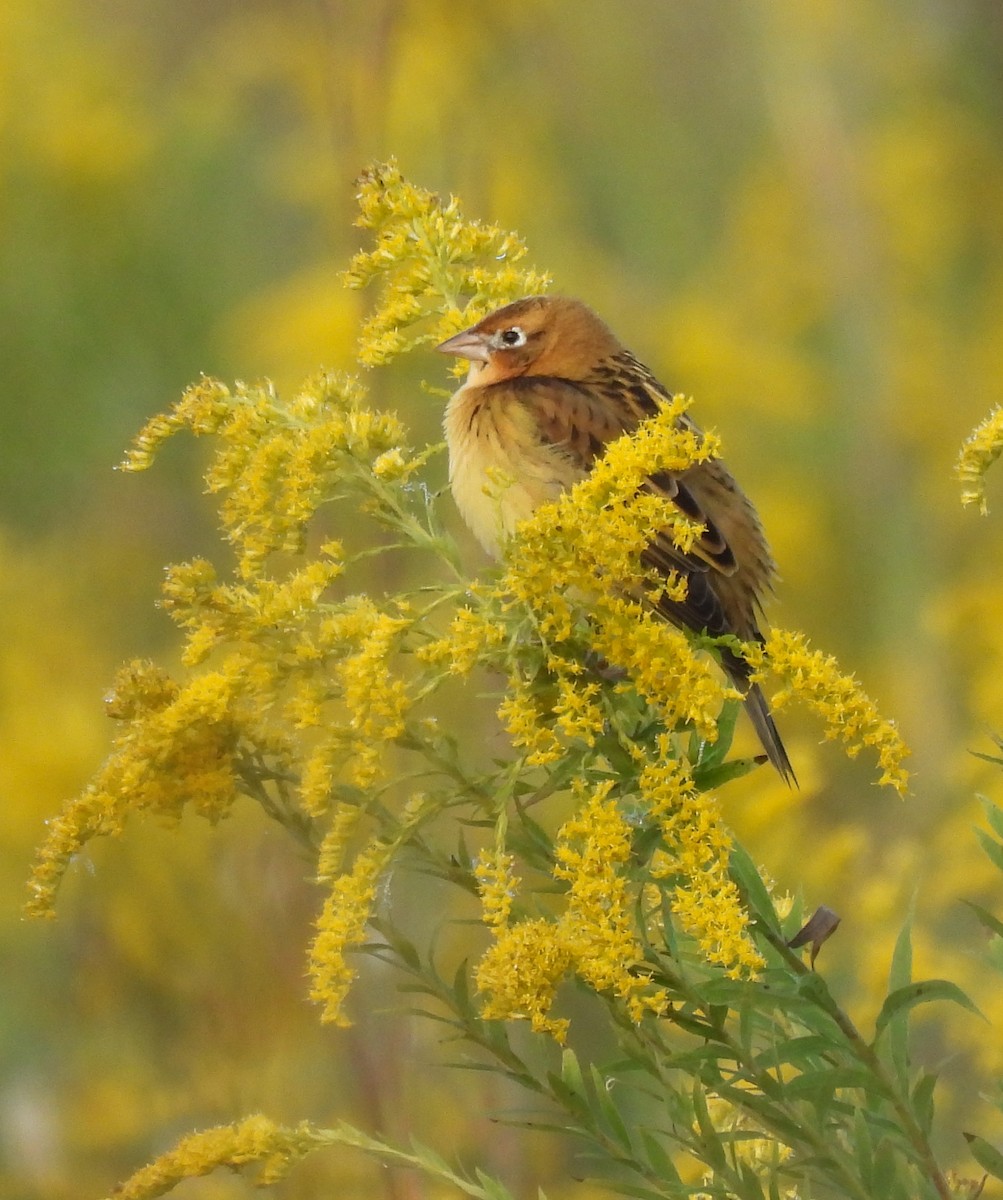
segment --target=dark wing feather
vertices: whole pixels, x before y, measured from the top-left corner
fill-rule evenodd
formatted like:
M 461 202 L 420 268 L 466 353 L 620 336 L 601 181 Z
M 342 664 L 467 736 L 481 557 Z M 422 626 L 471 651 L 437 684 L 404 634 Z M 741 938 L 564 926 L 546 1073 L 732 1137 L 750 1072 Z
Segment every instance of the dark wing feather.
M 546 376 L 525 376 L 507 380 L 505 386 L 514 390 L 521 403 L 531 410 L 543 439 L 562 450 L 584 474 L 603 453 L 606 443 L 637 428 L 641 421 L 657 413 L 659 402 L 670 399 L 667 392 L 638 361 L 626 352 L 596 367 L 588 379 L 580 382 Z M 731 575 L 737 568 L 735 557 L 725 538 L 682 478 L 664 471 L 650 476 L 645 486 L 674 503 L 684 515 L 705 528 L 692 553 L 682 553 L 668 532 L 656 533 L 642 559 L 666 577 L 673 571 L 686 577 L 688 589 L 685 601 L 663 600 L 655 606 L 665 617 L 696 632 L 706 631 L 713 636 L 736 632 L 715 591 L 711 576 L 716 574 Z

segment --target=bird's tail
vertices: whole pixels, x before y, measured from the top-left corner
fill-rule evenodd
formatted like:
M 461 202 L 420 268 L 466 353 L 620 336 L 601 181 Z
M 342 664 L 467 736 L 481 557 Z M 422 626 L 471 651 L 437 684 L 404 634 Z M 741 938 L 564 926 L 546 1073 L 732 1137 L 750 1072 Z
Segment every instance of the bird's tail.
M 726 650 L 722 653 L 722 665 L 730 678 L 743 692 L 746 709 L 769 761 L 788 785 L 792 787 L 798 787 L 797 779 L 766 700 L 758 684 L 749 682 L 750 668 L 746 661 L 733 652 Z
M 747 711 L 768 759 L 789 786 L 797 787 L 797 779 L 766 700 L 758 684 L 753 684 L 747 687 L 744 700 Z

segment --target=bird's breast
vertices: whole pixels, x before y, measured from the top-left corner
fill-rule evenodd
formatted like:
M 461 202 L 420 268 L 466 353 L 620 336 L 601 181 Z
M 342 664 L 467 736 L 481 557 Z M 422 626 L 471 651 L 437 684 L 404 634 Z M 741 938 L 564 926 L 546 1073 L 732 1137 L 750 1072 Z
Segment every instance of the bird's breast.
M 498 557 L 501 541 L 512 533 L 517 523 L 529 516 L 541 504 L 552 500 L 582 476 L 559 447 L 545 441 L 531 410 L 515 394 L 506 390 L 463 387 L 452 397 L 445 412 L 444 426 L 449 452 L 450 487 L 461 516 L 488 553 Z

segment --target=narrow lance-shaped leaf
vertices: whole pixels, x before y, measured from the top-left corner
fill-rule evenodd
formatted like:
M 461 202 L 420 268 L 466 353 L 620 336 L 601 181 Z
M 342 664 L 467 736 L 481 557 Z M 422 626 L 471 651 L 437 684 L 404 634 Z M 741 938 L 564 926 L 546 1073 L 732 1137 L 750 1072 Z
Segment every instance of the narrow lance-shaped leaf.
M 729 862 L 730 873 L 743 893 L 754 915 L 765 922 L 779 935 L 779 930 L 775 911 L 768 891 L 752 859 L 740 844 L 735 843 L 730 851 Z
M 964 1136 L 974 1159 L 981 1167 L 996 1179 L 1003 1180 L 1003 1155 L 1000 1151 L 980 1137 L 976 1135 L 965 1133 Z
M 980 794 L 978 797 L 985 813 L 987 820 L 993 831 L 999 838 L 1003 838 L 1003 810 L 989 798 Z M 1000 759 L 990 760 L 1000 762 Z
M 974 912 L 982 925 L 993 934 L 1003 939 L 1003 921 L 1001 921 L 981 905 L 971 901 L 963 900 L 962 902 Z
M 605 1077 L 594 1064 L 590 1069 L 590 1074 L 594 1095 L 606 1125 L 623 1148 L 633 1154 L 634 1150 L 632 1138 L 614 1099 L 611 1093 L 617 1080 Z
M 934 1093 L 938 1078 L 936 1074 L 923 1073 L 912 1091 L 912 1106 L 917 1120 L 924 1133 L 928 1135 L 932 1128 L 934 1116 Z
M 976 829 L 976 835 L 983 850 L 997 869 L 1003 872 L 1003 844 L 997 841 L 984 830 Z
M 908 1086 L 909 1056 L 909 1036 L 908 1015 L 911 1007 L 904 1005 L 889 1016 L 888 1041 L 888 1051 L 893 1069 L 900 1089 L 905 1090 Z M 889 971 L 889 996 L 900 993 L 912 985 L 912 945 L 911 940 L 912 914 L 910 910 L 896 941 Z
M 986 1019 L 974 1002 L 955 984 L 946 980 L 929 980 L 914 983 L 902 988 L 898 989 L 887 997 L 877 1018 L 875 1029 L 875 1042 L 879 1038 L 898 1014 L 904 1010 L 911 1009 L 921 1004 L 937 1001 L 949 1001 L 957 1004 L 965 1010 Z

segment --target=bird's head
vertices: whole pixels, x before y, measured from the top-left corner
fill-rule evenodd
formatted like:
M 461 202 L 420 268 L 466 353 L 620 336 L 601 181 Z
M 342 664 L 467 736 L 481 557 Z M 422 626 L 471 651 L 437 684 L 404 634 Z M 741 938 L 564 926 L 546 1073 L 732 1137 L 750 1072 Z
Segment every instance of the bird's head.
M 494 311 L 475 325 L 437 346 L 441 352 L 470 360 L 477 367 L 476 382 L 480 387 L 524 375 L 544 376 L 568 379 L 585 379 L 596 364 L 621 348 L 606 324 L 580 301 L 562 297 L 535 296 L 520 300 Z

